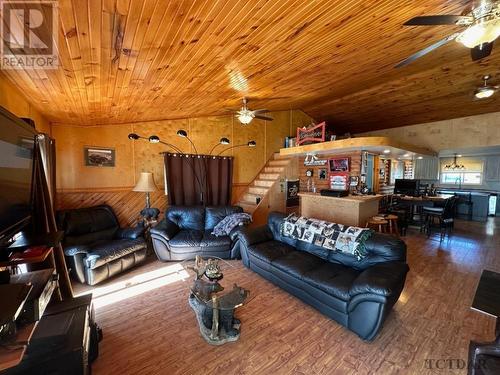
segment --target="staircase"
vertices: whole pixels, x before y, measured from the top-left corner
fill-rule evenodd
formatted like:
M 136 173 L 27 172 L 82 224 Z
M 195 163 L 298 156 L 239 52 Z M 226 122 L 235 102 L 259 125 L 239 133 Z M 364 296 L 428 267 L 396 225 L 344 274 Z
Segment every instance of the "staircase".
M 261 217 L 267 218 L 267 213 L 272 210 L 285 211 L 285 194 L 280 184 L 281 181 L 298 175 L 297 165 L 297 160 L 284 157 L 281 157 L 279 153 L 275 153 L 263 168 L 252 183 L 250 183 L 246 190 L 241 196 L 236 205 L 241 206 L 244 211 L 252 215 L 255 223 Z

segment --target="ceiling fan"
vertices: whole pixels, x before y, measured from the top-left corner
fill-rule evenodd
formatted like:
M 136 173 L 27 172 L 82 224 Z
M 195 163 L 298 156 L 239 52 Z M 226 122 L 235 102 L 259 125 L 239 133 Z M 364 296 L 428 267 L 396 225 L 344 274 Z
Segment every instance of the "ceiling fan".
M 266 109 L 262 109 L 252 110 L 248 108 L 248 99 L 243 97 L 242 102 L 243 104 L 240 110 L 229 110 L 235 112 L 235 116 L 242 124 L 246 125 L 250 123 L 254 118 L 269 121 L 273 121 L 273 118 L 262 115 L 271 111 Z
M 404 66 L 440 47 L 454 40 L 470 48 L 472 60 L 476 61 L 491 55 L 494 40 L 500 36 L 500 0 L 482 0 L 478 5 L 464 11 L 462 15 L 442 15 L 420 16 L 411 19 L 403 24 L 406 26 L 422 26 L 453 25 L 467 27 L 464 31 L 452 34 L 441 40 L 417 52 L 399 63 L 394 67 L 398 68 Z

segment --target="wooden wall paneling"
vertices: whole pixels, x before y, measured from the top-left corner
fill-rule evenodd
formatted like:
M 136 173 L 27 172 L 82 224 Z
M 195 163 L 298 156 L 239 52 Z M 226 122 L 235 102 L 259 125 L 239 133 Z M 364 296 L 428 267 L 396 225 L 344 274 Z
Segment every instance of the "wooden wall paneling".
M 122 227 L 135 226 L 140 212 L 145 206 L 145 193 L 134 192 L 130 189 L 119 189 L 112 191 L 107 191 L 83 190 L 72 192 L 58 192 L 56 196 L 56 205 L 57 209 L 72 209 L 104 204 L 111 206 L 117 216 Z M 163 191 L 158 191 L 151 194 L 151 206 L 159 208 L 162 216 L 167 206 L 166 196 Z
M 34 120 L 38 131 L 49 134 L 51 133 L 50 122 L 37 110 L 33 106 L 18 89 L 18 88 L 13 85 L 0 73 L 0 105 L 16 115 L 20 117 L 26 117 Z
M 160 152 L 174 152 L 173 149 L 160 143 L 156 144 L 152 144 L 145 140 L 130 141 L 126 139 L 133 147 L 133 163 L 135 166 L 135 178 L 137 179 L 141 172 L 152 172 L 157 186 L 164 186 L 164 170 L 163 157 Z M 186 153 L 192 152 L 190 144 L 187 139 L 179 137 L 176 133 L 179 129 L 183 129 L 190 133 L 189 124 L 189 119 L 184 120 L 144 122 L 145 123 L 136 123 L 132 125 L 133 132 L 145 137 L 156 135 L 163 141 L 174 145 Z
M 292 111 L 283 111 L 279 112 L 272 113 L 274 121 L 265 121 L 265 133 L 267 142 L 266 143 L 265 157 L 266 161 L 269 160 L 276 151 L 284 147 L 284 143 L 285 137 L 289 136 L 294 133 L 290 131 L 290 124 L 292 115 Z
M 128 187 L 134 185 L 133 144 L 126 136 L 131 132 L 131 126 L 83 127 L 78 126 L 62 127 L 57 125 L 52 127 L 53 135 L 56 140 L 57 170 L 57 179 L 56 184 L 58 189 L 78 189 Z M 84 146 L 110 147 L 115 149 L 116 167 L 93 167 L 85 166 L 84 159 Z
M 256 147 L 241 147 L 235 148 L 223 154 L 232 155 L 234 156 L 234 161 L 233 182 L 248 183 L 252 181 L 258 171 L 263 167 L 267 160 L 265 156 L 266 143 L 265 134 L 265 121 L 259 120 L 254 120 L 248 125 L 240 125 L 239 122 L 234 126 L 233 131 L 234 145 L 245 144 L 251 140 L 256 140 Z

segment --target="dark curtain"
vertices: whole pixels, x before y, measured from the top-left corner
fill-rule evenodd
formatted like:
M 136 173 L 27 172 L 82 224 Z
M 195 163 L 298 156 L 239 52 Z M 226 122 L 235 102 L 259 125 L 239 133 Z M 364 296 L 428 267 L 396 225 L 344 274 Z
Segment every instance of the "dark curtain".
M 202 205 L 214 206 L 231 204 L 232 187 L 233 157 L 224 157 L 218 156 L 165 153 L 164 157 L 166 182 L 169 205 L 183 205 L 187 206 Z
M 55 204 L 55 141 L 45 134 L 39 134 L 36 138 L 34 153 L 33 182 L 33 208 L 34 212 L 32 222 L 35 234 L 44 234 L 57 231 L 54 208 Z M 59 287 L 62 298 L 71 298 L 73 294 L 62 247 L 60 244 L 54 247 L 53 256 L 51 260 L 51 266 L 54 267 L 59 275 Z

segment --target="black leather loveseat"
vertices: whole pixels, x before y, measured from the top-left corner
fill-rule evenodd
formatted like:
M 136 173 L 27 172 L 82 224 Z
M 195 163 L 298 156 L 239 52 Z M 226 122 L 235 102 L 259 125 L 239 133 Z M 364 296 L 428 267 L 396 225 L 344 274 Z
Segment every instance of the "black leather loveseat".
M 211 234 L 215 226 L 228 215 L 244 212 L 240 206 L 217 206 L 213 207 L 191 206 L 170 206 L 165 213 L 165 218 L 150 231 L 154 250 L 159 260 L 168 261 L 192 259 L 197 255 L 217 257 L 228 259 L 239 258 L 239 247 L 237 243 L 237 234 L 239 228 L 234 229 L 229 236 L 223 236 L 217 237 Z
M 113 210 L 107 204 L 93 207 L 58 211 L 56 216 L 59 229 L 64 231 L 63 245 L 67 263 L 72 276 L 82 283 L 94 285 L 138 264 L 144 261 L 147 255 L 147 247 L 143 236 L 144 229 L 140 227 L 125 229 L 121 229 Z
M 323 256 L 326 249 L 281 235 L 281 225 L 286 215 L 278 213 L 270 213 L 267 225 L 255 228 L 247 228 L 239 233 L 241 255 L 244 265 L 291 293 L 357 334 L 364 340 L 372 340 L 380 330 L 385 319 L 402 292 L 409 267 L 406 263 L 406 244 L 401 240 L 389 235 L 375 233 L 365 242 L 366 257 L 358 261 L 356 257 L 330 250 Z

